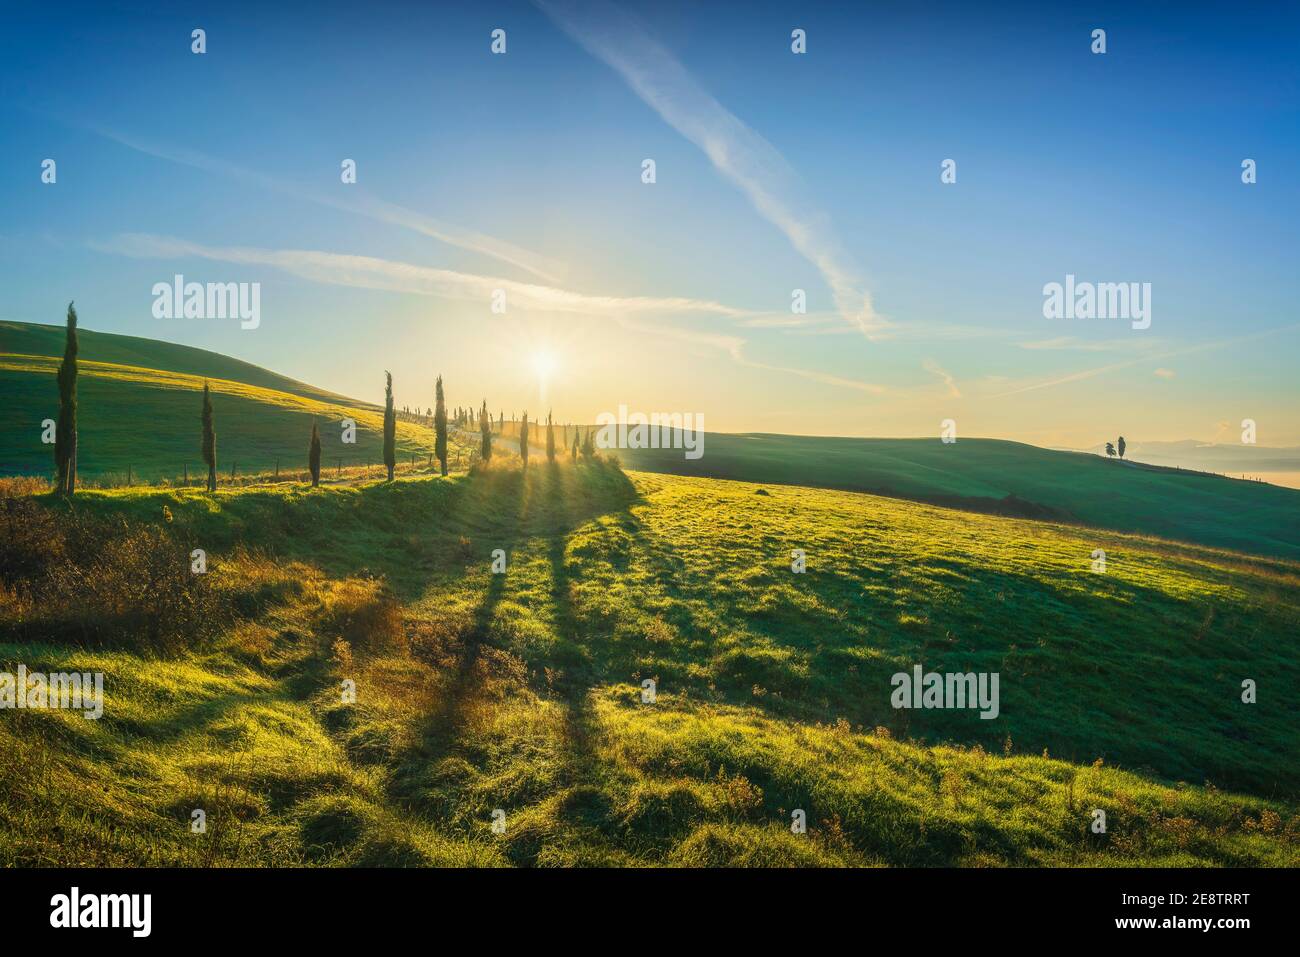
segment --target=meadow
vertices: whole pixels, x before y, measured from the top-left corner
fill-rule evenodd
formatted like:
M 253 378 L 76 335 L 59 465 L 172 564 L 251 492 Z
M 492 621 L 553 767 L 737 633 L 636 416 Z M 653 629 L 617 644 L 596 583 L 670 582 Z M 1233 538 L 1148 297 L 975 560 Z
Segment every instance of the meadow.
M 621 449 L 616 452 L 627 467 L 675 474 L 862 491 L 995 514 L 1042 518 L 1256 553 L 1300 559 L 1300 490 L 1269 484 L 1082 453 L 1052 450 L 1010 441 L 972 437 L 945 444 L 936 437 L 891 439 L 757 434 L 706 434 L 702 458 L 687 461 L 679 449 Z
M 1289 865 L 1300 862 L 1299 768 L 1294 748 L 1300 567 L 1293 562 L 845 492 L 630 472 L 606 460 L 531 464 L 505 456 L 465 474 L 308 487 L 286 484 L 218 490 L 137 488 L 79 493 L 72 502 L 15 493 L 3 502 L 7 521 L 60 544 L 55 564 L 11 534 L 0 549 L 0 667 L 105 672 L 106 712 L 98 722 L 60 711 L 6 712 L 0 722 L 0 864 L 191 865 L 949 865 Z M 972 711 L 904 711 L 891 708 L 889 676 L 919 663 L 928 669 L 1001 672 L 1001 716 L 987 722 Z M 196 546 L 211 556 L 206 576 L 174 575 Z M 139 613 L 160 606 L 176 610 L 142 642 Z M 1099 541 L 1108 546 L 1108 573 L 1092 573 L 1088 556 Z M 1259 703 L 1241 703 L 1241 679 L 1259 681 Z M 791 572 L 791 549 L 805 549 L 807 572 Z M 207 812 L 206 834 L 189 830 L 194 808 Z M 794 810 L 806 811 L 807 834 L 790 832 Z M 1096 808 L 1107 812 L 1106 834 L 1089 829 Z M 493 550 L 506 553 L 505 573 L 491 573 Z M 653 704 L 641 699 L 646 678 L 657 685 Z M 355 681 L 355 703 L 340 695 L 343 680 Z
M 375 467 L 382 463 L 382 408 L 333 394 L 222 355 L 161 342 L 82 330 L 79 363 L 80 428 L 94 440 L 83 443 L 78 455 L 78 474 L 83 480 L 122 485 L 129 479 L 150 482 L 198 481 L 206 470 L 200 455 L 199 415 L 204 381 L 211 383 L 216 421 L 219 468 L 224 478 L 281 470 L 292 475 L 304 472 L 313 422 L 321 428 L 324 470 Z M 42 441 L 42 421 L 57 417 L 58 399 L 55 377 L 63 347 L 63 328 L 0 322 L 0 401 L 9 412 L 0 432 L 0 475 L 51 475 L 53 447 Z M 434 446 L 430 420 L 412 415 L 398 417 L 397 436 L 398 461 L 427 465 Z M 355 442 L 343 443 L 342 421 L 356 422 Z M 456 439 L 452 443 L 455 454 L 467 456 L 468 446 Z M 427 384 L 422 399 L 432 405 L 432 384 Z
M 491 463 L 476 462 L 478 432 L 449 429 L 452 475 L 438 475 L 428 419 L 398 417 L 398 480 L 381 480 L 381 410 L 210 352 L 83 330 L 79 382 L 82 487 L 70 501 L 49 493 L 50 447 L 39 441 L 41 420 L 54 415 L 61 328 L 0 323 L 0 397 L 7 405 L 0 484 L 0 671 L 103 673 L 103 718 L 58 710 L 0 710 L 0 865 L 765 866 L 1294 866 L 1300 862 L 1300 770 L 1292 717 L 1300 706 L 1300 568 L 1295 491 L 1000 442 L 707 435 L 703 460 L 651 449 L 572 458 L 572 432 L 557 430 L 559 461 L 547 463 L 537 428 L 527 469 L 518 455 L 518 422 L 499 427 Z M 893 675 L 923 670 L 999 675 L 999 713 L 893 708 Z M 199 391 L 212 386 L 221 486 L 213 495 L 177 482 L 184 462 L 198 482 Z M 306 445 L 314 421 L 325 439 L 321 488 L 305 484 Z M 358 444 L 342 448 L 335 430 L 344 417 L 358 422 Z M 206 553 L 207 572 L 191 572 L 194 549 Z M 1258 685 L 1257 703 L 1242 701 L 1244 681 Z

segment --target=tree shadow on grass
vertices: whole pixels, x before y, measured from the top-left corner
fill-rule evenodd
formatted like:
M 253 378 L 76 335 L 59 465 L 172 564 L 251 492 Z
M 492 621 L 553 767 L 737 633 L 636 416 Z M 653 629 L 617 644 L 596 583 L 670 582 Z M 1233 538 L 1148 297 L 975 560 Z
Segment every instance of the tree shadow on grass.
M 720 597 L 715 583 L 684 575 L 668 543 L 631 514 L 623 523 L 636 540 L 638 555 L 668 575 L 672 589 L 661 594 L 674 608 L 659 612 L 683 629 L 692 606 L 709 599 L 707 615 L 721 636 L 717 649 L 700 648 L 713 679 L 706 694 L 783 718 L 807 721 L 845 720 L 865 728 L 880 726 L 927 743 L 977 744 L 997 754 L 1010 741 L 1016 753 L 1043 752 L 1076 762 L 1106 761 L 1150 770 L 1170 780 L 1210 781 L 1250 793 L 1275 794 L 1294 786 L 1295 776 L 1277 762 L 1275 749 L 1284 736 L 1283 711 L 1258 708 L 1245 717 L 1221 675 L 1234 662 L 1258 661 L 1262 648 L 1253 630 L 1237 627 L 1215 600 L 1170 592 L 1143 581 L 1081 572 L 1074 580 L 951 557 L 928 559 L 922 567 L 846 561 L 832 568 L 830 555 L 798 577 L 774 560 L 730 573 L 736 588 Z M 976 709 L 894 709 L 891 677 L 918 664 L 927 672 L 1000 674 L 1000 716 L 984 721 Z M 1235 612 L 1258 631 L 1262 619 Z M 655 646 L 655 653 L 669 661 L 674 651 Z M 1281 645 L 1267 652 L 1282 662 Z
M 530 466 L 527 476 L 515 470 L 484 488 L 493 502 L 491 511 L 476 509 L 476 521 L 460 526 L 484 537 L 506 553 L 506 574 L 492 574 L 472 614 L 444 618 L 424 659 L 446 678 L 436 705 L 420 726 L 417 746 L 402 760 L 390 787 L 392 795 L 407 804 L 437 813 L 446 801 L 439 794 L 445 785 L 434 765 L 457 752 L 464 743 L 471 714 L 492 705 L 502 691 L 502 677 L 494 673 L 498 659 L 508 655 L 507 636 L 498 636 L 497 610 L 506 595 L 516 552 L 529 542 L 544 540 L 553 568 L 551 599 L 559 629 L 567 635 L 576 634 L 577 623 L 569 597 L 569 582 L 564 567 L 565 542 L 569 532 L 595 517 L 623 507 L 636 496 L 630 482 L 615 468 L 598 478 L 595 494 L 577 495 L 578 486 L 565 483 L 565 468 L 543 463 Z M 581 742 L 590 732 L 590 720 L 580 718 L 586 711 L 585 667 L 580 653 L 568 658 L 561 654 L 555 659 L 556 688 L 574 721 L 565 720 L 566 748 L 575 755 L 587 751 Z M 561 646 L 576 652 L 577 644 L 566 642 Z

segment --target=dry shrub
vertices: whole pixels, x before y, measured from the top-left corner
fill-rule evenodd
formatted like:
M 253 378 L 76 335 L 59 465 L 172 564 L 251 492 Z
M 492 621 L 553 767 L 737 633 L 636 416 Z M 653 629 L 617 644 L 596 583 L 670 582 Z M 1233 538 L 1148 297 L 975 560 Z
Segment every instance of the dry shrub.
M 381 581 L 373 579 L 353 579 L 340 581 L 327 596 L 324 629 L 327 635 L 345 640 L 353 650 L 362 653 L 378 654 L 406 650 L 407 642 L 401 605 Z
M 90 644 L 121 644 L 146 648 L 159 653 L 171 653 L 204 640 L 219 630 L 221 622 L 207 575 L 191 572 L 190 551 L 157 528 L 135 528 L 107 541 L 86 562 L 52 565 L 48 579 L 53 591 L 65 605 L 68 626 Z
M 0 500 L 29 497 L 36 495 L 46 494 L 52 490 L 53 486 L 49 479 L 37 476 L 10 476 L 0 478 Z
M 66 539 L 65 528 L 54 513 L 29 497 L 17 495 L 0 494 L 0 581 L 15 583 L 23 579 L 39 577 L 52 564 L 66 560 Z
M 412 655 L 419 660 L 436 667 L 446 667 L 458 661 L 468 646 L 479 643 L 481 636 L 474 617 L 469 612 L 453 610 L 439 610 L 430 618 L 412 622 L 410 643 Z
M 10 598 L 0 610 L 12 630 L 27 639 L 64 641 L 94 647 L 121 647 L 164 655 L 207 639 L 221 624 L 218 607 L 206 575 L 191 573 L 189 549 L 158 528 L 89 521 L 76 515 L 55 517 L 44 511 L 25 516 L 23 535 L 0 546 L 0 564 Z

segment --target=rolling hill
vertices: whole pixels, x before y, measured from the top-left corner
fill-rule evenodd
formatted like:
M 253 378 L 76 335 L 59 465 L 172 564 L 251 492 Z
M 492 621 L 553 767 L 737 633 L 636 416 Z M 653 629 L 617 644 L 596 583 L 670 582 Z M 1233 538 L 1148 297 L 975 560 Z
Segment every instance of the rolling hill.
M 331 486 L 89 491 L 67 505 L 47 496 L 0 510 L 14 531 L 39 533 L 35 552 L 15 533 L 0 542 L 0 667 L 104 672 L 106 708 L 99 722 L 57 710 L 10 712 L 0 724 L 0 864 L 91 865 L 1035 865 L 1295 866 L 1300 860 L 1294 720 L 1299 685 L 1300 565 L 1114 534 L 1106 575 L 1088 570 L 1094 533 L 1046 522 L 967 513 L 871 495 L 642 473 L 570 463 L 476 470 L 468 475 Z M 889 677 L 919 664 L 930 670 L 998 672 L 1002 701 L 995 721 L 966 710 L 895 710 Z M 189 575 L 188 550 L 202 544 L 211 558 L 207 576 Z M 1242 679 L 1259 681 L 1258 704 L 1241 701 Z M 806 550 L 807 572 L 791 572 L 791 548 Z M 206 811 L 207 833 L 190 832 L 194 808 Z M 790 832 L 794 809 L 806 813 L 808 834 Z M 495 548 L 508 556 L 503 574 L 490 571 Z M 1089 829 L 1097 809 L 1108 816 L 1104 835 Z M 343 679 L 355 682 L 355 702 L 339 695 Z
M 1300 490 L 998 440 L 967 438 L 946 445 L 936 439 L 879 439 L 709 433 L 701 460 L 686 460 L 680 450 L 614 450 L 627 467 L 674 474 L 869 492 L 979 512 L 1056 520 L 1274 556 L 1300 557 Z M 198 473 L 198 392 L 206 378 L 214 389 L 221 471 L 236 467 L 241 473 L 303 469 L 312 421 L 322 425 L 324 469 L 381 462 L 381 410 L 219 354 L 151 340 L 81 330 L 79 474 L 85 479 L 133 476 L 150 481 Z M 57 412 L 54 378 L 63 341 L 62 327 L 0 323 L 0 398 L 9 412 L 0 423 L 0 474 L 51 474 L 51 446 L 42 444 L 40 423 Z M 426 419 L 398 423 L 399 460 L 428 459 L 433 437 Z M 452 432 L 452 453 L 464 463 L 477 438 Z M 356 445 L 343 445 L 338 422 L 349 417 L 359 424 Z M 506 448 L 516 426 L 507 422 Z
M 974 511 L 1062 521 L 1268 555 L 1300 558 L 1300 490 L 991 439 L 964 438 L 947 445 L 936 439 L 880 439 L 708 433 L 702 459 L 686 460 L 680 450 L 615 450 L 627 467 L 674 474 L 869 492 Z M 381 410 L 219 354 L 152 340 L 81 330 L 79 475 L 87 479 L 133 476 L 147 480 L 172 479 L 199 469 L 196 393 L 206 378 L 212 382 L 218 425 L 218 448 L 223 474 L 233 465 L 242 473 L 302 469 L 312 421 L 322 425 L 325 470 L 381 461 Z M 51 474 L 51 447 L 40 442 L 41 421 L 56 414 L 55 374 L 63 340 L 62 327 L 0 323 L 0 398 L 9 412 L 0 424 L 0 474 Z M 398 421 L 399 460 L 430 455 L 433 437 L 426 420 Z M 347 416 L 359 424 L 356 445 L 343 445 L 337 423 Z M 452 433 L 453 456 L 465 461 L 476 437 Z
M 1127 456 L 1150 464 L 1215 473 L 1239 477 L 1243 475 L 1292 488 L 1298 488 L 1297 478 L 1300 474 L 1300 447 L 1274 447 L 1237 443 L 1209 443 L 1192 440 L 1168 441 L 1148 441 L 1128 440 Z M 1099 455 L 1105 455 L 1105 447 L 1104 443 L 1084 451 Z
M 321 427 L 324 470 L 382 462 L 382 409 L 316 388 L 219 354 L 152 340 L 79 330 L 79 334 L 79 475 L 83 480 L 124 479 L 127 474 L 143 480 L 178 479 L 187 471 L 192 479 L 203 468 L 199 452 L 199 395 L 206 380 L 210 383 L 216 420 L 219 466 L 221 472 L 268 472 L 278 467 L 296 473 L 304 470 L 312 423 Z M 0 474 L 52 474 L 52 447 L 41 442 L 42 420 L 57 417 L 57 390 L 54 379 L 63 349 L 63 328 L 0 322 L 0 401 L 7 411 L 0 432 Z M 398 459 L 426 458 L 433 450 L 432 431 L 426 420 L 398 420 Z M 343 443 L 341 423 L 347 417 L 357 422 L 356 443 Z
M 375 410 L 381 408 L 368 403 L 362 403 L 292 379 L 240 360 L 222 354 L 154 339 L 98 332 L 81 327 L 78 331 L 79 356 L 82 360 L 240 382 L 274 392 L 286 393 L 327 403 L 336 403 Z M 16 355 L 61 357 L 64 349 L 65 326 L 0 321 L 0 355 Z
M 1059 520 L 1262 554 L 1300 558 L 1300 490 L 1138 463 L 1107 460 L 1090 454 L 1050 450 L 1008 441 L 964 437 L 948 445 L 937 439 L 875 439 L 707 433 L 700 459 L 687 460 L 680 449 L 616 450 L 626 467 L 674 474 L 861 491 L 998 514 Z
M 24 709 L 0 720 L 0 864 L 149 865 L 1290 865 L 1300 862 L 1300 768 L 1294 753 L 1300 599 L 1294 494 L 1288 490 L 987 440 L 933 441 L 707 435 L 702 461 L 654 449 L 618 453 L 642 472 L 602 459 L 518 468 L 507 426 L 498 460 L 455 476 L 236 487 L 87 489 L 68 502 L 0 484 L 0 669 L 103 672 L 104 718 Z M 84 332 L 81 371 L 83 468 L 165 475 L 197 445 L 198 389 L 211 380 L 223 461 L 267 462 L 305 447 L 310 422 L 355 417 L 377 460 L 378 410 L 211 354 Z M 45 471 L 50 450 L 34 440 L 49 407 L 57 358 L 10 350 L 62 347 L 57 335 L 6 328 L 0 394 L 14 412 L 4 427 L 6 471 Z M 998 674 L 1002 698 L 993 721 L 967 709 L 896 710 L 890 677 L 920 665 L 929 671 Z M 398 434 L 408 448 L 427 449 L 427 425 L 403 421 Z M 205 810 L 210 829 L 197 840 L 188 825 L 194 808 Z M 209 555 L 208 574 L 190 574 L 192 548 Z M 792 811 L 806 812 L 808 834 L 790 832 Z M 1241 700 L 1244 680 L 1259 683 L 1258 703 Z M 1102 836 L 1088 827 L 1099 808 L 1110 822 Z M 1096 547 L 1107 551 L 1106 573 L 1091 570 Z M 792 550 L 806 554 L 807 572 L 792 571 Z

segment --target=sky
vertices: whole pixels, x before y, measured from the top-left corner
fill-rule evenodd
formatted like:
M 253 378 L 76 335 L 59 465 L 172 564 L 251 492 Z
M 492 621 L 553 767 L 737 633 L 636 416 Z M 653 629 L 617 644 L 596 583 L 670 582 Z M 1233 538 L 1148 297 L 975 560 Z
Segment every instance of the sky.
M 1240 442 L 1241 420 L 1254 419 L 1260 446 L 1300 445 L 1300 315 L 1294 288 L 1300 249 L 1300 16 L 1294 6 L 1184 5 L 1029 5 L 745 3 L 376 3 L 0 5 L 0 319 L 59 324 L 71 299 L 85 328 L 156 338 L 223 352 L 334 391 L 377 402 L 390 369 L 399 405 L 432 406 L 434 376 L 444 376 L 449 403 L 590 422 L 602 411 L 696 412 L 709 430 L 881 436 L 935 436 L 950 418 L 958 433 L 1085 449 L 1112 438 Z M 155 318 L 153 286 L 179 274 L 189 282 L 260 283 L 260 320 Z M 1044 286 L 1076 282 L 1150 284 L 1150 327 L 1121 318 L 1046 318 Z M 193 29 L 206 31 L 206 53 L 192 53 Z M 1242 160 L 1255 160 L 1256 183 L 1242 183 Z M 1094 29 L 1105 29 L 1106 53 L 1092 53 Z M 805 30 L 806 53 L 791 51 L 793 30 Z M 43 160 L 55 159 L 56 182 L 42 182 Z M 341 182 L 346 159 L 356 162 L 356 183 Z M 505 53 L 491 52 L 496 29 L 505 30 Z M 955 161 L 955 182 L 942 182 L 944 160 Z

